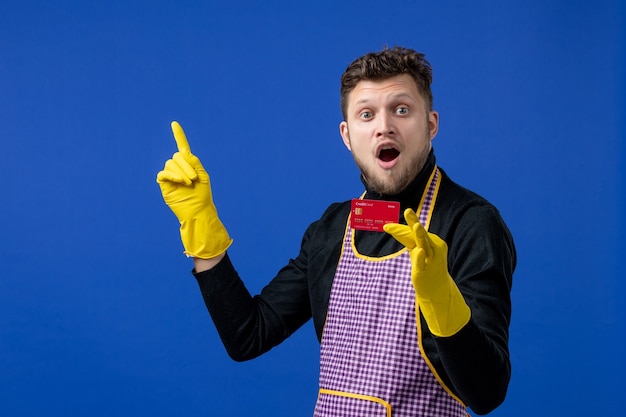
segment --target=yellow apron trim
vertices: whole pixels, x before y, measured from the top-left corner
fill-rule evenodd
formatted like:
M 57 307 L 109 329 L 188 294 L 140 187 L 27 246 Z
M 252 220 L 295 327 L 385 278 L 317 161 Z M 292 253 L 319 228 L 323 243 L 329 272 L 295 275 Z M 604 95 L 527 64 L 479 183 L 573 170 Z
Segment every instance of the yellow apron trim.
M 385 401 L 381 399 L 376 397 L 347 392 L 332 390 L 321 388 L 319 391 L 319 395 L 323 394 L 332 395 L 350 398 L 369 401 L 377 403 L 384 406 L 386 410 L 387 417 L 392 417 L 392 412 L 391 405 Z
M 355 235 L 354 237 L 355 230 L 349 230 L 352 235 L 351 245 L 354 255 L 358 258 L 363 259 L 372 262 L 379 262 L 394 258 L 409 250 L 405 247 L 394 253 L 385 256 L 379 257 L 372 257 L 359 253 L 355 245 Z
M 441 181 L 441 174 L 437 175 L 437 180 L 435 184 L 435 188 L 433 191 L 432 199 L 429 211 L 427 217 L 426 224 L 423 225 L 426 230 L 430 229 L 429 228 L 431 219 L 439 189 Z M 421 209 L 423 206 L 428 193 L 428 189 L 429 189 L 434 177 L 438 171 L 437 165 L 435 166 L 431 174 L 427 183 L 428 184 L 427 188 L 426 188 L 418 206 Z
M 463 401 L 449 389 L 447 385 L 443 381 L 437 372 L 435 368 L 430 360 L 427 356 L 424 350 L 422 340 L 422 329 L 418 303 L 416 297 L 415 301 L 416 321 L 418 341 L 418 346 L 424 360 L 439 383 L 449 395 L 461 404 L 464 408 L 468 408 Z
M 461 404 L 464 408 L 468 408 L 461 399 L 451 391 L 441 378 L 430 360 L 427 356 L 422 344 L 422 331 L 419 307 L 416 296 L 415 303 L 416 325 L 417 329 L 418 343 L 420 351 L 424 360 L 439 383 L 449 395 Z M 426 223 L 424 227 L 428 232 L 430 223 L 434 209 L 436 200 L 441 182 L 441 174 L 439 174 L 433 192 L 431 206 L 428 212 Z M 437 171 L 437 167 L 436 166 L 429 179 L 428 184 L 431 183 Z M 426 198 L 427 189 L 421 199 L 419 207 L 422 207 Z
M 461 404 L 465 408 L 467 408 L 463 401 L 448 388 L 439 375 L 424 350 L 422 340 L 422 332 L 419 308 L 416 297 L 415 302 L 415 309 L 418 344 L 422 357 L 439 383 L 449 395 Z M 355 230 L 349 228 L 351 212 L 347 221 L 343 239 L 345 242 L 346 233 L 352 233 L 351 245 L 354 254 L 359 258 L 374 262 L 386 260 L 398 256 L 409 249 L 404 248 L 395 253 L 381 257 L 370 257 L 359 253 L 356 249 L 354 235 Z M 385 406 L 387 410 L 388 417 L 391 417 L 391 406 L 379 398 L 325 389 L 320 389 L 320 393 L 335 395 L 372 401 L 376 402 Z M 441 173 L 439 173 L 433 192 L 432 201 L 424 228 L 428 231 L 434 208 L 441 182 Z M 418 206 L 421 210 L 427 195 L 429 186 L 426 188 Z M 436 165 L 429 178 L 427 185 L 431 183 L 438 170 Z M 343 243 L 339 260 L 343 257 L 345 246 Z M 365 191 L 360 197 L 362 199 L 365 195 Z

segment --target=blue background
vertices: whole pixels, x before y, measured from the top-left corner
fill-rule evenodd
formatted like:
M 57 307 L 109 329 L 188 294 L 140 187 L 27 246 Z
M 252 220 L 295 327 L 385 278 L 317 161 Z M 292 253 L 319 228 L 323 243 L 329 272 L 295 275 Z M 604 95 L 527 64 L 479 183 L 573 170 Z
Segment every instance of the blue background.
M 625 364 L 624 235 L 624 6 L 617 1 L 437 1 L 200 2 L 76 1 L 41 2 L 4 0 L 0 6 L 0 122 L 2 127 L 0 231 L 0 416 L 222 415 L 233 416 L 310 416 L 317 392 L 318 346 L 311 323 L 265 356 L 242 364 L 228 359 L 205 308 L 180 243 L 176 219 L 163 202 L 154 177 L 176 148 L 169 126 L 171 119 L 181 121 L 193 149 L 210 173 L 219 214 L 236 241 L 229 253 L 252 293 L 257 291 L 297 252 L 303 231 L 331 202 L 351 199 L 362 191 L 356 167 L 340 139 L 339 78 L 346 66 L 360 54 L 398 44 L 422 51 L 433 64 L 435 108 L 440 112 L 440 130 L 434 144 L 439 164 L 457 181 L 490 199 L 500 210 L 516 239 L 520 262 L 514 278 L 511 341 L 513 375 L 507 399 L 493 416 L 621 415 Z

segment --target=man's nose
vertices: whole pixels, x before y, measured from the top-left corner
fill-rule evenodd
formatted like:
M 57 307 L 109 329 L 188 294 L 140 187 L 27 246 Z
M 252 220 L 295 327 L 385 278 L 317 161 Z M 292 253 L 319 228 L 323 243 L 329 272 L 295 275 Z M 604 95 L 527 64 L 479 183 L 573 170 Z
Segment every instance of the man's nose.
M 376 134 L 377 137 L 393 135 L 395 134 L 395 129 L 393 125 L 393 120 L 390 114 L 384 113 L 379 113 Z

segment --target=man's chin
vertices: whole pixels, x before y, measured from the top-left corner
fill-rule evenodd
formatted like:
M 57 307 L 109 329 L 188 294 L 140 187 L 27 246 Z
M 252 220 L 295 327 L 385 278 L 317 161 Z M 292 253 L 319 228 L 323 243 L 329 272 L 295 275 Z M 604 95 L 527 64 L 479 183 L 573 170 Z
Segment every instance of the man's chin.
M 390 177 L 383 179 L 379 178 L 375 178 L 369 179 L 364 175 L 363 176 L 367 185 L 370 190 L 379 194 L 386 195 L 394 195 L 399 194 L 402 190 L 406 188 L 407 184 L 399 179 Z

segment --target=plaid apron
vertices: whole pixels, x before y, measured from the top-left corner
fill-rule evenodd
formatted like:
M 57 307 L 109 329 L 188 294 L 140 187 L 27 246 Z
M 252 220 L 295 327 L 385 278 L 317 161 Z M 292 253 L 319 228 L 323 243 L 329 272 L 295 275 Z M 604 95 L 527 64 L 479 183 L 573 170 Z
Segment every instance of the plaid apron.
M 421 354 L 419 349 L 415 307 L 415 294 L 411 279 L 411 263 L 408 251 L 404 249 L 394 254 L 379 258 L 368 257 L 358 253 L 354 244 L 354 231 L 347 227 L 343 243 L 343 249 L 333 283 L 321 345 L 319 392 L 314 417 L 411 417 L 420 416 L 457 417 L 466 416 L 465 406 L 442 386 Z M 438 188 L 440 174 L 435 167 L 429 185 L 422 199 L 420 221 L 427 229 Z

